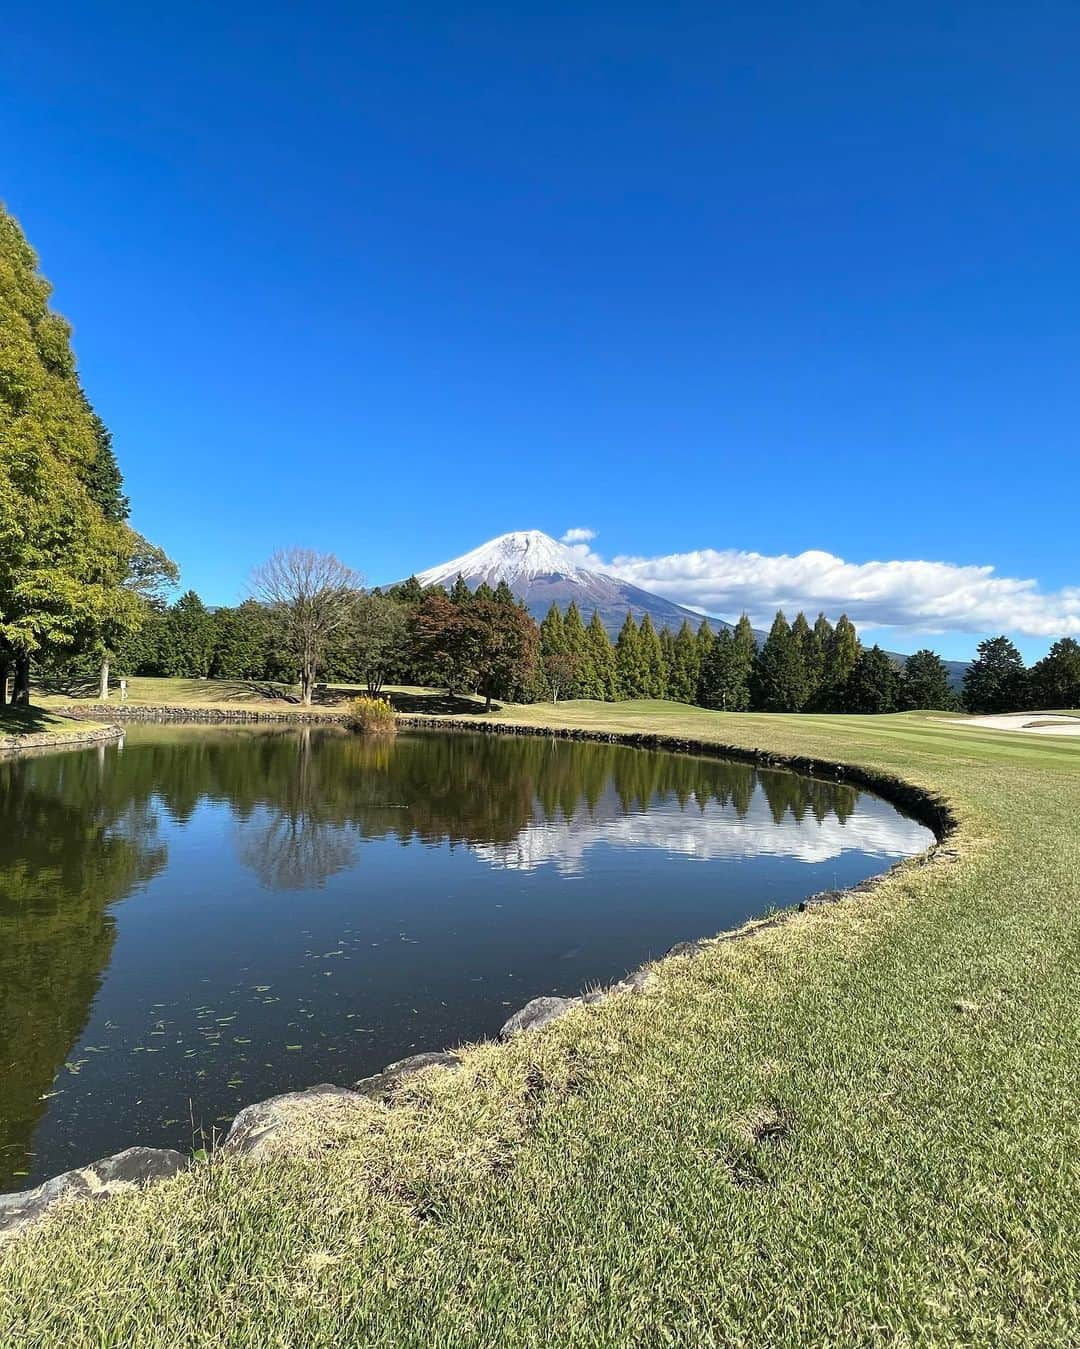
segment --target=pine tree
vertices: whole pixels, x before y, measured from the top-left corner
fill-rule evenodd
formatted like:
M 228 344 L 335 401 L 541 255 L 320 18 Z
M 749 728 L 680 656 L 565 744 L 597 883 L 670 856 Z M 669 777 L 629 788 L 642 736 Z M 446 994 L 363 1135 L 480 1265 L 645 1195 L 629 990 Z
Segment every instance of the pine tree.
M 694 634 L 688 622 L 684 620 L 672 644 L 668 685 L 668 695 L 672 700 L 684 703 L 694 703 L 697 699 L 701 673 L 699 648 Z
M 901 676 L 897 705 L 906 710 L 927 709 L 941 710 L 955 708 L 957 700 L 951 685 L 948 670 L 939 655 L 930 649 L 922 649 L 907 657 Z
M 628 611 L 627 616 L 621 629 L 615 647 L 616 680 L 617 696 L 624 700 L 644 697 L 645 680 L 639 632 L 632 613 Z
M 659 634 L 659 640 L 661 652 L 664 698 L 670 698 L 672 681 L 675 667 L 675 639 L 669 628 L 665 624 Z
M 824 673 L 819 701 L 822 710 L 844 711 L 845 690 L 847 683 L 859 654 L 861 647 L 855 627 L 844 613 L 837 622 L 826 650 Z
M 614 701 L 617 697 L 617 684 L 615 662 L 615 652 L 609 636 L 597 610 L 594 611 L 587 629 L 591 667 L 594 676 L 597 698 L 608 701 Z
M 473 595 L 460 572 L 459 573 L 450 592 L 450 598 L 453 603 L 459 606 L 467 606 L 471 601 Z
M 698 688 L 695 695 L 695 701 L 699 704 L 705 706 L 709 705 L 704 698 L 702 686 L 702 681 L 705 677 L 714 653 L 716 638 L 716 633 L 707 619 L 703 619 L 698 628 L 695 637 L 695 643 L 698 673 Z
M 539 667 L 553 701 L 577 696 L 577 689 L 579 672 L 575 655 L 567 642 L 563 617 L 557 605 L 553 603 L 539 628 L 540 644 Z
M 497 602 L 507 604 L 517 604 L 518 600 L 504 578 L 500 580 L 494 592 L 494 597 Z
M 792 639 L 799 654 L 802 677 L 802 685 L 798 692 L 798 703 L 790 710 L 801 711 L 817 693 L 820 681 L 820 675 L 817 669 L 817 653 L 813 632 L 803 611 L 799 611 L 792 625 Z
M 666 682 L 662 647 L 650 617 L 647 612 L 642 619 L 639 631 L 639 644 L 642 675 L 642 697 L 661 699 L 666 696 Z
M 900 674 L 892 659 L 876 644 L 870 649 L 861 650 L 846 684 L 843 699 L 843 710 L 855 713 L 878 714 L 896 711 Z
M 823 613 L 819 614 L 804 643 L 804 659 L 807 693 L 804 705 L 805 709 L 818 709 L 821 702 L 825 677 L 826 654 L 833 634 L 833 628 Z
M 1067 637 L 1055 642 L 1046 656 L 1032 667 L 1030 674 L 1031 700 L 1034 707 L 1045 710 L 1054 709 L 1080 709 L 1080 644 L 1075 639 Z
M 210 674 L 215 641 L 215 627 L 213 619 L 195 591 L 189 590 L 182 595 L 167 613 L 161 643 L 162 673 L 172 677 L 203 678 Z
M 966 710 L 975 713 L 999 713 L 1023 710 L 1027 707 L 1030 695 L 1027 673 L 1019 650 L 1006 636 L 1001 636 L 979 642 L 976 659 L 965 674 L 963 686 L 963 697 Z
M 752 705 L 759 710 L 782 712 L 798 710 L 805 693 L 805 678 L 802 652 L 782 611 L 778 611 L 767 638 L 755 660 L 752 681 Z
M 570 656 L 575 674 L 575 697 L 595 699 L 601 695 L 597 692 L 595 673 L 592 666 L 592 654 L 583 622 L 575 601 L 570 601 L 563 622 L 563 640 L 565 648 Z
M 486 581 L 482 581 L 470 597 L 474 600 L 480 600 L 486 602 L 493 602 L 495 598 L 495 593 Z

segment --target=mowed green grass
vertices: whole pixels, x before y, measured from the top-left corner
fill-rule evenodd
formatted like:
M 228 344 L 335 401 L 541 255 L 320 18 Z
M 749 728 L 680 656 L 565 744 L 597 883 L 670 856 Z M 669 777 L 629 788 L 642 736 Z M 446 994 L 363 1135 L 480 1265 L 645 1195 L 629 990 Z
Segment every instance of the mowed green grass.
M 99 728 L 97 723 L 64 717 L 44 707 L 34 706 L 10 706 L 0 707 L 0 739 L 30 735 L 47 734 L 61 739 L 69 735 L 77 735 Z
M 265 1165 L 217 1159 L 155 1189 L 68 1211 L 0 1251 L 0 1344 L 7 1346 L 334 1346 L 1070 1345 L 1077 1342 L 1080 1295 L 1080 743 L 956 726 L 930 717 L 733 716 L 662 704 L 576 704 L 505 710 L 499 719 L 673 735 L 851 763 L 903 777 L 947 797 L 959 821 L 956 860 L 901 869 L 873 891 L 689 958 L 665 960 L 646 993 L 579 1010 L 540 1034 L 471 1050 L 458 1074 L 430 1073 L 400 1091 L 398 1103 L 315 1120 L 293 1151 Z

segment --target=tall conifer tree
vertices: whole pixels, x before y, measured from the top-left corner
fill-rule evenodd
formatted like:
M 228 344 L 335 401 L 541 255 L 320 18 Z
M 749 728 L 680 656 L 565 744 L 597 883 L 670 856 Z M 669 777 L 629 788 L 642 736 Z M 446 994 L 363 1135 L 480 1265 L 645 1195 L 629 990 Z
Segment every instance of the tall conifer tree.
M 597 698 L 608 701 L 617 699 L 617 685 L 614 648 L 598 612 L 595 609 L 587 629 L 591 668 L 594 676 Z
M 618 637 L 615 648 L 616 679 L 617 693 L 620 699 L 633 699 L 645 696 L 645 677 L 643 667 L 639 631 L 632 612 L 628 612 Z

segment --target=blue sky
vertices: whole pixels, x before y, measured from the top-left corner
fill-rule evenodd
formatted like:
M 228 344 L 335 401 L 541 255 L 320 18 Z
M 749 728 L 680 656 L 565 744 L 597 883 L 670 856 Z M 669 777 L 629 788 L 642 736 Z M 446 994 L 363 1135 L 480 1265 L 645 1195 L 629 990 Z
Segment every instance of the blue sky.
M 86 389 L 113 431 L 140 529 L 169 550 L 207 602 L 234 601 L 251 566 L 289 542 L 333 550 L 378 583 L 430 565 L 513 528 L 592 529 L 595 555 L 689 603 L 852 605 L 900 650 L 929 640 L 947 655 L 969 654 L 980 632 L 1010 630 L 1037 656 L 1057 631 L 1080 630 L 1080 572 L 1076 546 L 1080 256 L 1080 10 L 1063 4 L 582 5 L 508 6 L 57 4 L 7 13 L 0 62 L 1 197 L 22 222 L 72 323 Z

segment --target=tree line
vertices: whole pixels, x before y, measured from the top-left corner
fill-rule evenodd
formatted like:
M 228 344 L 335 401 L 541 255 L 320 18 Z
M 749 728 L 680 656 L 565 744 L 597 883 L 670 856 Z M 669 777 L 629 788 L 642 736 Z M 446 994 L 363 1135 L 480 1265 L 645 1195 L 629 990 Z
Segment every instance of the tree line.
M 504 581 L 495 589 L 483 584 L 473 593 L 460 577 L 449 592 L 438 586 L 425 589 L 414 579 L 385 591 L 362 589 L 353 573 L 337 575 L 335 618 L 310 652 L 309 687 L 316 677 L 331 683 L 360 683 L 376 694 L 388 683 L 432 686 L 506 701 L 668 699 L 718 710 L 875 713 L 920 709 L 991 711 L 1080 706 L 1080 646 L 1071 638 L 1062 639 L 1028 672 L 1015 646 L 1004 636 L 983 642 L 958 695 L 944 661 L 930 649 L 918 651 L 899 664 L 878 646 L 864 646 L 846 615 L 833 624 L 822 614 L 811 624 L 802 612 L 791 623 L 780 611 L 760 645 L 747 616 L 718 633 L 706 619 L 695 629 L 685 621 L 676 633 L 628 613 L 614 643 L 596 611 L 586 623 L 574 602 L 563 612 L 554 604 L 538 626 Z M 301 650 L 288 623 L 289 594 L 280 590 L 274 603 L 252 598 L 235 607 L 208 610 L 191 590 L 131 634 L 118 660 L 133 674 L 303 683 Z

